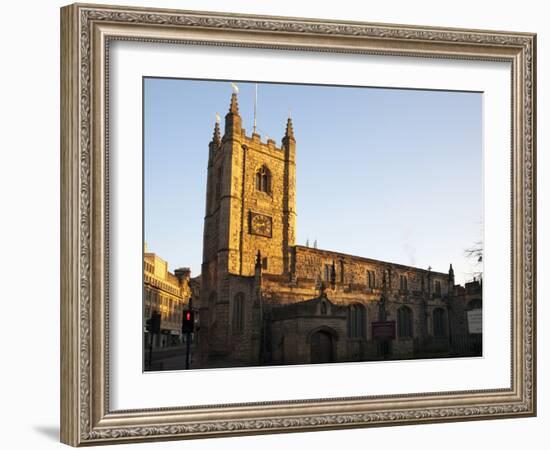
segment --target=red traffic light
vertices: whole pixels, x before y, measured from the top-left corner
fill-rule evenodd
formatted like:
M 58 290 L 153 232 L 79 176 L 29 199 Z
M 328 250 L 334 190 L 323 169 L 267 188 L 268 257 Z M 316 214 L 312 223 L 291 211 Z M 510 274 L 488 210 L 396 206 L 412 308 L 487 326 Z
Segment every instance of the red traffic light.
M 182 325 L 182 332 L 185 333 L 192 333 L 194 330 L 194 312 L 191 310 L 185 310 L 184 312 L 183 310 Z

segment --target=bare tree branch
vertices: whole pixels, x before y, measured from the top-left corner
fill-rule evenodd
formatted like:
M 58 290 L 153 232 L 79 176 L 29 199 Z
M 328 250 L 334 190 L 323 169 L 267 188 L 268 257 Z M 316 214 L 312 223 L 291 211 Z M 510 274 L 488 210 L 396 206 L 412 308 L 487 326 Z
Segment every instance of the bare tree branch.
M 475 265 L 480 266 L 483 261 L 483 241 L 477 241 L 470 247 L 464 250 L 465 256 L 469 258 L 473 259 Z M 474 279 L 483 275 L 482 267 L 478 272 L 474 272 Z

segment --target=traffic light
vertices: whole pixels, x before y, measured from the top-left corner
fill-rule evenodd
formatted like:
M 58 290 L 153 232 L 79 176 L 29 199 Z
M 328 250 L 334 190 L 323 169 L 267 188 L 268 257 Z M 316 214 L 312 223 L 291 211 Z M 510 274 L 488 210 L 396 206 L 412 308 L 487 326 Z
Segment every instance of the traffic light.
M 184 310 L 183 312 L 182 327 L 182 333 L 186 334 L 187 333 L 192 333 L 194 330 L 194 311 L 192 310 Z
M 147 332 L 156 334 L 160 333 L 161 318 L 161 314 L 156 311 L 154 311 L 149 319 L 146 320 L 146 328 Z

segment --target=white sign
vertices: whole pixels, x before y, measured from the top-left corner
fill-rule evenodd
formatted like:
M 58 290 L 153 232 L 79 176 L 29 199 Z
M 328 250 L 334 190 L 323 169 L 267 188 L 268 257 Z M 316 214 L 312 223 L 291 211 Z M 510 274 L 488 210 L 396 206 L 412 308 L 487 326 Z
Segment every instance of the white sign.
M 467 312 L 468 324 L 468 329 L 470 334 L 482 334 L 482 309 L 474 309 Z

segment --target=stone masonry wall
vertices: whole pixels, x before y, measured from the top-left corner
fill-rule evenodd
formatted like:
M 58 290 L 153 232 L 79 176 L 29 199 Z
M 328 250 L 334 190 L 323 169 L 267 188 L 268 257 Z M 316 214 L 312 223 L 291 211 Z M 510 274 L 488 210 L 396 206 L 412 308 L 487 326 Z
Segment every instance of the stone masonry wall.
M 441 296 L 448 296 L 448 273 L 436 272 L 393 263 L 376 260 L 330 251 L 300 246 L 295 246 L 293 257 L 294 277 L 298 279 L 323 280 L 328 283 L 325 273 L 325 267 L 334 265 L 336 274 L 336 284 L 343 286 L 368 286 L 368 271 L 373 271 L 375 275 L 375 289 L 383 287 L 384 271 L 389 271 L 389 277 L 386 275 L 388 290 L 400 290 L 400 275 L 407 276 L 407 291 L 412 292 L 421 292 L 424 278 L 424 289 L 430 293 L 435 293 L 435 281 L 439 281 L 441 288 Z M 428 284 L 428 277 L 432 282 Z

